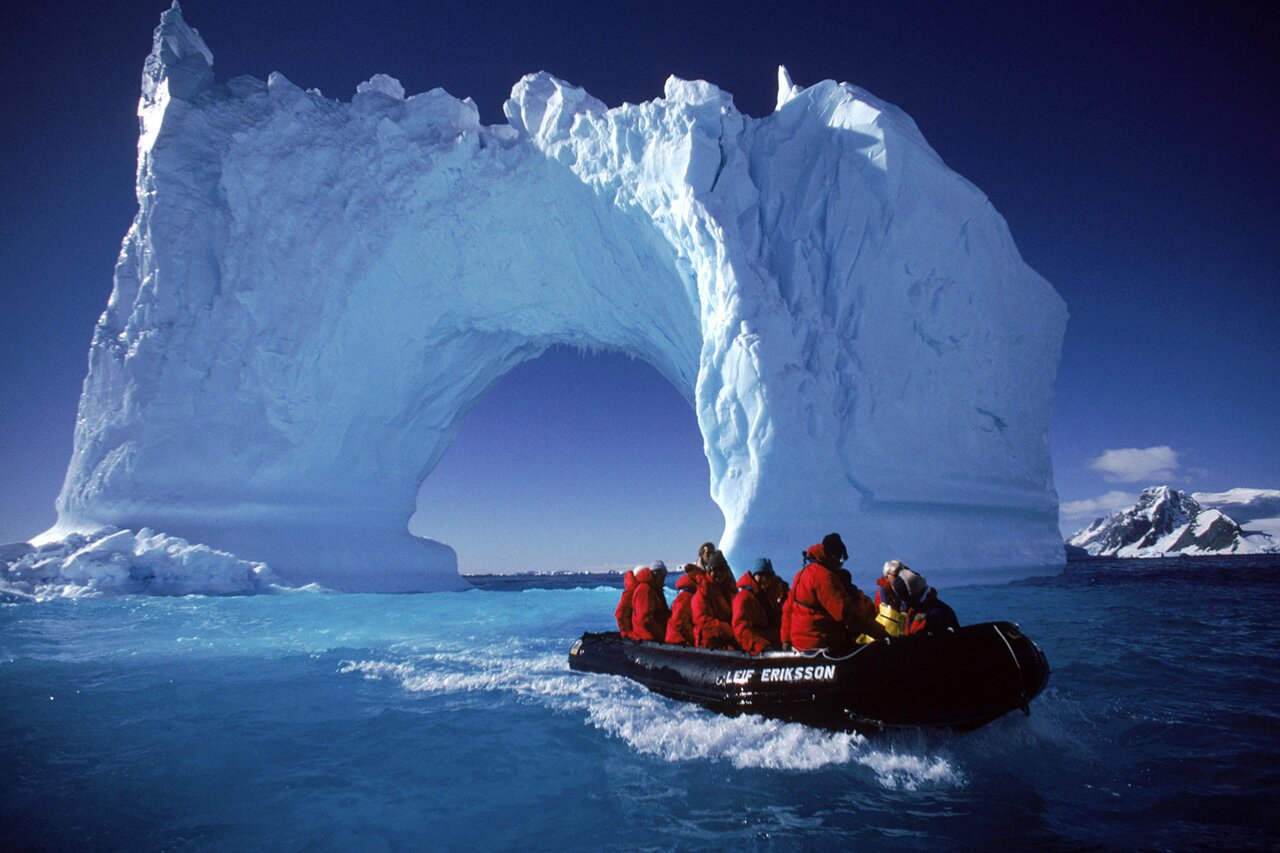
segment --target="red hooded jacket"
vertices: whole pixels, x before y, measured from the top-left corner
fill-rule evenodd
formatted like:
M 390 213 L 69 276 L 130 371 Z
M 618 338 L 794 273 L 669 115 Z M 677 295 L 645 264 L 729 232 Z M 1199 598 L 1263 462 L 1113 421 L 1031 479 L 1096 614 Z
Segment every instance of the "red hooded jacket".
M 671 606 L 671 615 L 666 628 L 665 643 L 695 646 L 695 640 L 692 610 L 692 601 L 697 585 L 697 577 L 703 573 L 696 569 L 691 569 L 676 582 L 677 594 Z
M 705 574 L 697 580 L 697 587 L 692 603 L 695 643 L 697 647 L 712 648 L 736 648 L 731 624 L 732 616 L 731 606 L 718 585 L 710 574 Z
M 857 636 L 863 632 L 876 636 L 883 636 L 884 632 L 874 620 L 875 607 L 869 599 L 857 589 L 849 587 L 836 572 L 840 563 L 828 557 L 820 543 L 811 547 L 807 553 L 814 560 L 796 574 L 784 614 L 784 630 L 795 650 L 822 648 L 844 651 L 851 649 Z
M 632 630 L 630 635 L 632 639 L 662 642 L 665 638 L 667 623 L 670 615 L 660 579 L 650 568 L 646 567 L 635 573 L 635 586 L 632 599 Z
M 769 637 L 769 627 L 767 613 L 756 592 L 753 577 L 749 574 L 744 574 L 737 582 L 737 590 L 732 607 L 732 624 L 733 632 L 739 646 L 744 650 L 752 654 L 758 654 L 776 646 L 776 642 Z
M 620 633 L 625 637 L 629 637 L 632 629 L 633 607 L 633 595 L 636 583 L 634 571 L 629 569 L 624 575 L 624 588 L 618 604 L 615 609 L 615 619 Z

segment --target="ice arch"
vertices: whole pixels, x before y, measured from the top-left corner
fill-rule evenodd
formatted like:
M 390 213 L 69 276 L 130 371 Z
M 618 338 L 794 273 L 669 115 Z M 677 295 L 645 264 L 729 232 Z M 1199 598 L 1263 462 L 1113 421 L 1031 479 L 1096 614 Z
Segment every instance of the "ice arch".
M 137 217 L 124 243 L 111 298 L 94 336 L 72 458 L 59 503 L 59 527 L 146 525 L 270 563 L 282 575 L 348 589 L 425 590 L 457 583 L 453 552 L 406 532 L 418 484 L 444 452 L 465 412 L 506 370 L 557 342 L 630 352 L 652 364 L 691 402 L 704 437 L 713 497 L 726 516 L 725 547 L 732 561 L 794 552 L 831 529 L 842 530 L 859 562 L 896 556 L 941 570 L 1056 565 L 1062 558 L 1045 433 L 1066 314 L 1060 298 L 1020 259 L 1002 219 L 979 191 L 945 167 L 906 115 L 857 88 L 829 81 L 801 90 L 780 71 L 778 109 L 761 120 L 740 115 L 728 94 L 707 83 L 669 79 L 663 100 L 612 109 L 549 74 L 530 75 L 514 87 L 505 125 L 482 127 L 473 104 L 436 90 L 406 99 L 397 81 L 379 74 L 345 104 L 299 89 L 281 76 L 214 81 L 211 53 L 175 6 L 163 16 L 143 77 Z

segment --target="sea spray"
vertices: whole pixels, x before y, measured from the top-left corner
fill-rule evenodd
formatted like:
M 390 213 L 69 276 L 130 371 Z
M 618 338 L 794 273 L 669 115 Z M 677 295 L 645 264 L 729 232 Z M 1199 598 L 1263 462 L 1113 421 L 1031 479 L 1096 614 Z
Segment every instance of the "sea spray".
M 590 725 L 627 743 L 634 751 L 669 761 L 726 761 L 736 768 L 811 770 L 834 764 L 860 765 L 870 769 L 882 786 L 912 790 L 923 784 L 957 785 L 963 777 L 944 758 L 878 746 L 857 733 L 830 732 L 752 715 L 728 717 L 661 697 L 619 677 L 569 673 L 564 654 L 512 658 L 510 648 L 500 647 L 461 653 L 437 653 L 399 661 L 379 660 L 343 661 L 337 671 L 376 680 L 392 680 L 409 693 L 502 692 L 537 701 L 554 711 L 583 715 Z

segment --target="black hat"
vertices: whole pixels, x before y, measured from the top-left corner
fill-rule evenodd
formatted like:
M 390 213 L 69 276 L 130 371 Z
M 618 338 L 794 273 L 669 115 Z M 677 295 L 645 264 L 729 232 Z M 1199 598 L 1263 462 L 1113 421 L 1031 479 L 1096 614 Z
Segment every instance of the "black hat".
M 824 537 L 822 541 L 823 550 L 829 558 L 839 561 L 843 561 L 848 559 L 849 554 L 839 534 L 833 532 Z

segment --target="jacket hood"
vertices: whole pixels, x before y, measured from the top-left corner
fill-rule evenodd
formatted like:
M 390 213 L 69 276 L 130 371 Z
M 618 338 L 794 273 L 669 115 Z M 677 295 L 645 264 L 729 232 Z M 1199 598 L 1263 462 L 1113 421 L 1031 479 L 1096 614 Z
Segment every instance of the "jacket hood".
M 693 572 L 687 573 L 679 578 L 676 583 L 676 589 L 687 591 L 692 593 L 696 590 L 698 582 L 698 577 L 702 574 L 699 570 L 696 575 Z
M 832 558 L 823 543 L 817 543 L 809 548 L 805 553 L 815 562 L 830 570 L 835 571 L 841 568 L 839 560 Z
M 636 583 L 636 576 L 634 570 L 628 570 L 623 577 L 625 590 L 632 590 Z
M 665 572 L 660 575 L 648 567 L 644 567 L 635 573 L 635 579 L 637 586 L 641 584 L 645 584 L 657 587 L 661 587 L 661 582 L 660 578 L 665 578 Z
M 738 589 L 747 589 L 755 592 L 755 584 L 752 575 L 748 573 L 745 573 L 741 578 L 739 578 L 736 585 Z

